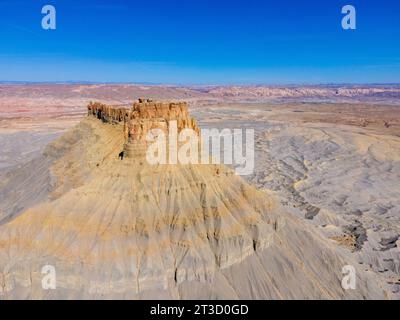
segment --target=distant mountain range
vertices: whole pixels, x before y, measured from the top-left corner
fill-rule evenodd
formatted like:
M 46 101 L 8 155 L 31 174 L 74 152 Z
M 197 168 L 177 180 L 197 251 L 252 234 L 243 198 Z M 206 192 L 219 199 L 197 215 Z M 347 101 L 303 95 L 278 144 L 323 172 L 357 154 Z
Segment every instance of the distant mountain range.
M 0 97 L 9 98 L 46 98 L 51 96 L 53 100 L 58 98 L 67 99 L 77 99 L 101 100 L 114 103 L 113 97 L 118 97 L 118 103 L 126 103 L 143 96 L 155 99 L 169 99 L 210 100 L 244 102 L 292 102 L 292 101 L 312 103 L 317 102 L 339 102 L 343 103 L 362 102 L 397 105 L 400 100 L 400 84 L 355 84 L 341 85 L 337 84 L 317 85 L 258 85 L 216 86 L 212 85 L 206 86 L 191 86 L 127 83 L 109 83 L 69 82 L 58 83 L 8 82 L 2 81 L 0 85 Z

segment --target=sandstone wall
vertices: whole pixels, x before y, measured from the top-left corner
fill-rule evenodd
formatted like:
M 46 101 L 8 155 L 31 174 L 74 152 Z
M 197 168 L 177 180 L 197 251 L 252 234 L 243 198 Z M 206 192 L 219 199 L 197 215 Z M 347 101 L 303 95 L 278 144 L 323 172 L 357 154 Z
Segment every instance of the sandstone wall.
M 129 117 L 130 112 L 129 109 L 121 107 L 115 107 L 107 105 L 97 102 L 92 102 L 87 106 L 88 110 L 88 115 L 91 115 L 96 117 L 99 119 L 103 120 L 105 122 L 111 122 L 109 123 L 117 122 L 121 122 L 126 121 Z
M 97 102 L 91 102 L 88 106 L 88 115 L 93 116 L 107 123 L 124 123 L 123 133 L 126 141 L 125 146 L 126 156 L 132 156 L 135 154 L 142 154 L 146 147 L 146 137 L 149 131 L 153 129 L 161 129 L 167 136 L 173 121 L 176 121 L 177 133 L 185 129 L 192 129 L 199 135 L 200 131 L 194 118 L 191 118 L 188 112 L 188 106 L 186 102 L 154 102 L 149 99 L 141 99 L 133 103 L 132 109 L 113 107 Z

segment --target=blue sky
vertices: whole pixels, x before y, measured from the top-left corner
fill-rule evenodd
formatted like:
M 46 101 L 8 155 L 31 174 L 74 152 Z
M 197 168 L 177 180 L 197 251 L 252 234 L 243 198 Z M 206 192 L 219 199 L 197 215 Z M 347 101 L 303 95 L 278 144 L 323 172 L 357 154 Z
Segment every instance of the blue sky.
M 85 81 L 108 82 L 143 82 L 181 84 L 250 84 L 337 83 L 400 83 L 400 1 L 396 0 L 301 0 L 249 0 L 245 1 L 205 0 L 165 0 L 161 1 L 95 0 L 0 0 L 0 81 Z M 357 11 L 357 30 L 345 30 L 341 29 L 341 7 L 347 4 L 353 4 Z M 57 11 L 57 30 L 43 30 L 41 26 L 41 7 L 47 4 L 54 5 Z

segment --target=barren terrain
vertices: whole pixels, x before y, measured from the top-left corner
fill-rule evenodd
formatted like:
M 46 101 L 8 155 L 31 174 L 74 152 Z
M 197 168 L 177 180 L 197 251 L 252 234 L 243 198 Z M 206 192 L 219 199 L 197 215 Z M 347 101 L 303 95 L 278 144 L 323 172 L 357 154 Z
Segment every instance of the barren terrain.
M 284 231 L 311 229 L 314 236 L 305 246 L 320 245 L 330 253 L 337 249 L 341 257 L 333 266 L 339 268 L 338 261 L 358 264 L 357 269 L 381 281 L 386 297 L 396 299 L 400 297 L 400 86 L 352 87 L 191 87 L 115 85 L 0 85 L 0 225 L 7 224 L 24 211 L 45 200 L 56 183 L 48 169 L 50 165 L 42 155 L 47 145 L 85 117 L 87 102 L 98 100 L 114 105 L 129 105 L 134 99 L 144 96 L 150 98 L 184 100 L 189 101 L 190 111 L 202 128 L 254 128 L 256 132 L 256 162 L 254 174 L 244 177 L 248 182 L 279 200 L 281 206 L 290 214 L 289 222 L 297 227 Z M 314 287 L 307 287 L 304 292 L 279 287 L 282 292 L 269 292 L 263 297 L 282 298 L 311 297 Z M 336 276 L 327 279 L 327 288 L 333 286 L 334 290 L 319 297 L 328 298 L 342 297 L 332 283 L 342 270 L 331 270 Z M 262 266 L 271 258 L 284 259 L 275 247 L 270 256 L 263 256 L 260 267 L 244 270 L 264 272 Z M 234 288 L 235 265 L 219 277 L 226 277 Z M 289 241 L 297 241 L 292 234 L 282 234 L 283 246 L 290 246 Z M 361 294 L 349 298 L 376 297 L 363 285 Z M 188 284 L 182 284 L 180 296 L 191 297 Z M 278 276 L 279 264 L 274 265 L 275 271 L 267 275 L 285 281 L 285 276 Z M 262 298 L 263 292 L 251 293 L 251 287 L 243 297 Z M 27 185 L 37 187 L 29 193 L 24 190 L 27 175 L 31 181 Z M 312 260 L 312 249 L 304 248 L 304 253 Z M 75 188 L 67 181 L 62 181 L 67 188 Z M 290 280 L 293 288 L 298 278 L 294 277 Z M 98 129 L 80 132 L 83 137 L 88 133 Z M 232 298 L 240 290 L 232 289 Z M 206 291 L 199 288 L 199 296 Z M 237 289 L 245 285 L 238 282 Z M 314 285 L 321 286 L 317 280 Z

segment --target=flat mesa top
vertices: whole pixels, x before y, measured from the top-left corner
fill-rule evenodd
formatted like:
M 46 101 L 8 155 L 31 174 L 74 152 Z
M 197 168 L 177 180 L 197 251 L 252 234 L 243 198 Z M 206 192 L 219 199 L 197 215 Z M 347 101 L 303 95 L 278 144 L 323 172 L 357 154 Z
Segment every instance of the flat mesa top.
M 188 107 L 186 102 L 157 102 L 150 99 L 145 99 L 141 98 L 133 103 L 131 108 L 128 108 L 120 106 L 107 105 L 99 102 L 90 102 L 88 106 L 87 105 L 89 115 L 93 115 L 101 119 L 110 118 L 118 122 L 136 119 L 158 119 L 175 120 L 182 119 L 189 120 Z

